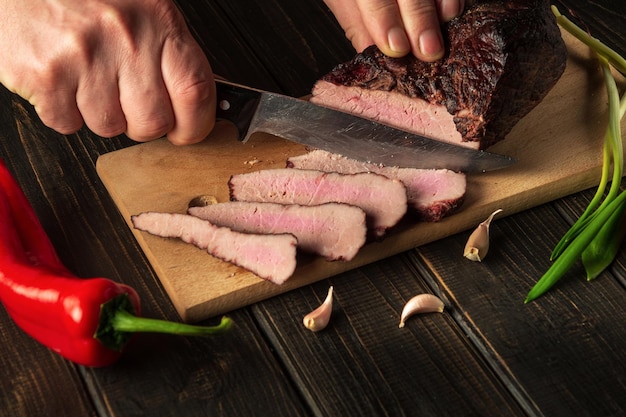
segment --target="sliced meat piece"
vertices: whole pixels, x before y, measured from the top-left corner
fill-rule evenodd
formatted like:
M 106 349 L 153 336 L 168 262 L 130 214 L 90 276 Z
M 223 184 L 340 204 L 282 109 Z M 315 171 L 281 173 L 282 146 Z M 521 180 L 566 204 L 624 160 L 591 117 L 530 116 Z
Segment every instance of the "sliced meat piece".
M 423 135 L 473 148 L 484 149 L 504 138 L 518 121 L 539 103 L 556 83 L 565 69 L 567 52 L 548 0 L 478 0 L 463 15 L 441 26 L 447 46 L 447 53 L 442 59 L 433 63 L 423 62 L 411 55 L 403 58 L 389 58 L 373 46 L 358 54 L 349 62 L 337 66 L 314 86 L 311 101 L 323 105 L 356 114 Z
M 281 284 L 294 274 L 296 266 L 296 249 L 297 241 L 294 235 L 288 234 L 262 235 L 237 232 L 225 227 L 218 227 L 209 222 L 187 214 L 150 212 L 146 212 L 130 217 L 135 228 L 159 236 L 167 238 L 178 238 L 185 242 L 206 250 L 215 257 L 246 269 L 260 277 L 276 284 Z
M 440 220 L 460 207 L 464 199 L 466 190 L 466 174 L 445 170 L 402 168 L 386 166 L 358 161 L 336 154 L 321 150 L 314 150 L 309 153 L 289 158 L 286 165 L 291 168 L 315 170 L 348 174 L 364 172 L 373 172 L 402 182 L 406 187 L 409 209 L 419 220 L 433 222 Z
M 295 204 L 286 204 L 233 201 L 199 207 L 189 207 L 188 213 L 217 225 L 227 227 L 240 232 L 268 234 L 290 233 L 296 236 L 299 248 L 309 252 L 316 253 L 331 261 L 340 260 L 347 261 L 353 259 L 361 247 L 365 244 L 367 235 L 366 214 L 361 208 L 341 203 L 329 203 L 312 206 L 306 206 Z
M 407 202 L 406 189 L 402 183 L 374 173 L 344 174 L 323 172 L 314 170 L 284 169 L 263 170 L 242 174 L 233 175 L 229 181 L 231 200 L 265 202 L 271 202 L 283 204 L 317 205 L 331 202 L 344 203 L 362 208 L 367 216 L 368 230 L 376 237 L 382 236 L 386 230 L 397 224 L 407 211 Z
M 465 143 L 462 134 L 458 131 L 454 121 L 454 116 L 448 112 L 443 104 L 431 103 L 421 98 L 408 96 L 393 90 L 378 90 L 372 87 L 358 83 L 345 85 L 338 84 L 331 75 L 327 75 L 315 83 L 312 93 L 311 102 L 353 114 L 427 137 L 455 144 L 461 144 L 473 148 L 478 148 L 479 142 L 469 142 Z M 379 60 L 392 60 L 386 56 L 378 57 L 381 52 L 375 47 L 370 47 L 357 56 L 361 60 L 368 56 L 372 61 Z M 358 71 L 354 68 L 346 68 L 348 64 L 343 64 L 332 71 Z M 375 55 L 370 58 L 369 54 Z

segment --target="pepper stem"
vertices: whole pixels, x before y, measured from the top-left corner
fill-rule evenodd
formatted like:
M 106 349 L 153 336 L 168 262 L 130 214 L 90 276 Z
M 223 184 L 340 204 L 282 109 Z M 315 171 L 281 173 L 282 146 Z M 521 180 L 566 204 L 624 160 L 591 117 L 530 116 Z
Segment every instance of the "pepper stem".
M 186 336 L 192 336 L 211 335 L 224 332 L 232 326 L 232 320 L 224 315 L 219 324 L 215 326 L 201 326 L 163 320 L 140 317 L 130 314 L 128 311 L 118 310 L 112 318 L 112 325 L 115 331 L 132 333 L 141 332 L 147 332 L 171 334 Z
M 232 325 L 232 320 L 227 317 L 222 317 L 221 322 L 215 326 L 200 326 L 163 320 L 146 318 L 135 315 L 135 310 L 126 293 L 108 301 L 101 306 L 100 322 L 94 337 L 110 349 L 121 351 L 132 335 L 137 332 L 148 332 L 181 335 L 186 336 L 200 336 L 217 334 L 227 331 Z

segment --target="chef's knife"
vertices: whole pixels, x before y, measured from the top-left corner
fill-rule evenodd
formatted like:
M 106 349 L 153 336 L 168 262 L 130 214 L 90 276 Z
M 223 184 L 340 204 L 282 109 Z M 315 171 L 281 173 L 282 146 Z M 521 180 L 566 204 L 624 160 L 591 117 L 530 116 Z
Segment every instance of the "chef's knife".
M 455 171 L 472 172 L 482 172 L 503 168 L 512 164 L 516 161 L 509 157 L 483 151 L 474 150 L 431 139 L 404 131 L 379 123 L 343 112 L 316 105 L 307 101 L 238 85 L 222 81 L 217 81 L 217 118 L 231 121 L 236 125 L 240 140 L 246 142 L 252 134 L 259 131 L 269 133 L 314 148 L 321 149 L 361 161 L 393 166 L 416 168 L 447 168 Z

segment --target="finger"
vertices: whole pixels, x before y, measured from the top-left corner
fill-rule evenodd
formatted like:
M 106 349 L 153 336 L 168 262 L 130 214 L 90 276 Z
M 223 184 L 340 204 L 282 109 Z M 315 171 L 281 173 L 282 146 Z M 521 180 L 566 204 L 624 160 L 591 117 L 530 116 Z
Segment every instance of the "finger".
M 75 133 L 80 130 L 84 123 L 80 113 L 75 103 L 73 92 L 70 92 L 66 95 L 60 92 L 53 95 L 49 95 L 44 99 L 31 101 L 35 109 L 41 120 L 45 125 L 62 134 L 67 135 Z
M 399 0 L 398 2 L 401 12 L 402 20 L 411 46 L 411 50 L 415 56 L 424 61 L 434 61 L 441 58 L 444 52 L 444 46 L 441 31 L 437 7 L 433 0 Z
M 151 70 L 143 77 L 131 76 L 127 74 L 120 79 L 119 83 L 121 107 L 126 119 L 126 135 L 131 139 L 142 142 L 152 140 L 163 136 L 170 131 L 173 125 L 173 115 L 169 98 L 161 77 L 156 75 L 157 69 L 156 65 L 151 65 Z M 133 74 L 142 74 L 137 70 L 133 70 Z
M 405 29 L 404 23 L 396 0 L 357 0 L 359 10 L 364 24 L 375 43 L 384 54 L 393 57 L 400 57 L 408 54 L 411 50 L 411 45 Z
M 168 92 L 174 119 L 173 125 L 167 136 L 169 141 L 175 144 L 187 144 L 196 143 L 205 139 L 213 128 L 215 123 L 216 99 L 214 79 L 209 62 L 201 49 L 190 35 L 180 38 L 168 39 L 164 46 L 162 62 L 163 79 Z
M 119 97 L 121 107 L 126 119 L 126 135 L 131 139 L 142 142 L 162 137 L 171 130 L 174 124 L 174 118 L 170 101 L 161 73 L 160 60 L 159 54 L 148 52 L 135 57 L 122 65 L 119 74 Z
M 465 5 L 465 0 L 437 0 L 437 8 L 439 13 L 439 17 L 442 22 L 447 22 L 459 16 L 463 12 Z
M 46 78 L 38 78 L 41 82 L 40 89 L 35 89 L 36 93 L 31 95 L 27 92 L 20 92 L 20 95 L 28 100 L 34 107 L 42 122 L 47 126 L 62 134 L 72 134 L 76 132 L 83 126 L 84 122 L 80 112 L 76 104 L 76 87 L 73 80 L 66 80 L 62 82 L 62 77 L 57 80 L 42 81 Z M 46 85 L 54 85 L 54 88 L 47 88 Z
M 82 83 L 79 87 L 76 94 L 76 99 L 77 105 L 88 128 L 92 131 L 100 136 L 108 138 L 123 134 L 127 129 L 126 120 L 120 102 L 120 95 L 116 76 L 101 72 L 92 71 L 91 76 Z
M 364 23 L 360 13 L 355 13 L 355 4 L 352 2 L 344 0 L 324 0 L 328 7 L 332 10 L 335 17 L 343 29 L 346 37 L 350 41 L 357 52 L 361 52 L 366 48 L 374 44 L 375 43 Z

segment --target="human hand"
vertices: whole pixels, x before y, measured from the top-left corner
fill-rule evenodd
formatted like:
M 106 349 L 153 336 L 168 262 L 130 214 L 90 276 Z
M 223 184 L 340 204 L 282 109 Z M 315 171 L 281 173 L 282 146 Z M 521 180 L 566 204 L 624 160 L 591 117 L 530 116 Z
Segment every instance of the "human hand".
M 182 16 L 171 0 L 12 0 L 4 3 L 0 18 L 0 83 L 29 101 L 35 108 L 43 123 L 63 134 L 73 134 L 85 124 L 95 133 L 104 137 L 112 137 L 124 133 L 136 141 L 146 141 L 166 135 L 173 144 L 197 143 L 206 137 L 215 124 L 215 95 L 213 74 L 205 55 L 188 30 Z
M 462 13 L 465 6 L 466 0 L 323 0 L 332 11 L 355 48 L 359 52 L 371 45 L 376 44 L 383 53 L 392 57 L 400 57 L 412 53 L 418 58 L 424 61 L 434 61 L 441 58 L 445 52 L 440 27 L 440 22 L 448 21 Z

